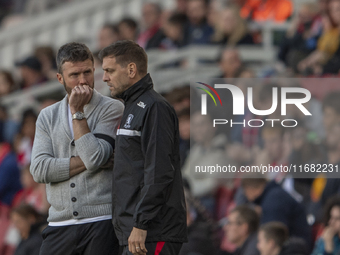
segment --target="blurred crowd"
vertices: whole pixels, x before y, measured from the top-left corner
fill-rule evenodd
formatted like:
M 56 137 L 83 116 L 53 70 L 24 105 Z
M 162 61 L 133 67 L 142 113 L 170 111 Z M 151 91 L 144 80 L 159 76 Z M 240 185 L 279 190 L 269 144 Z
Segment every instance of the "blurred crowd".
M 189 165 L 220 165 L 251 166 L 263 164 L 274 166 L 284 165 L 323 164 L 340 165 L 340 89 L 323 89 L 321 84 L 305 107 L 312 113 L 313 118 L 308 118 L 295 107 L 288 107 L 286 118 L 297 119 L 299 124 L 294 128 L 264 126 L 259 128 L 238 126 L 218 128 L 213 128 L 211 122 L 214 116 L 202 116 L 189 97 L 197 94 L 187 83 L 163 94 L 174 108 L 179 118 L 181 167 L 186 189 L 187 215 L 189 242 L 183 245 L 181 255 L 190 254 L 210 255 L 215 254 L 266 255 L 291 254 L 340 254 L 340 179 L 329 178 L 323 174 L 303 179 L 278 173 L 250 178 L 235 175 L 231 178 L 212 178 L 208 175 L 198 175 L 192 172 Z M 215 64 L 220 70 L 220 78 L 225 78 L 245 92 L 247 87 L 253 87 L 253 104 L 256 109 L 270 109 L 272 102 L 272 88 L 288 86 L 309 88 L 308 82 L 291 84 L 277 81 L 258 84 L 251 79 L 267 77 L 294 78 L 338 77 L 340 68 L 340 0 L 316 0 L 302 3 L 296 11 L 291 0 L 177 0 L 175 10 L 164 10 L 157 2 L 145 2 L 142 7 L 140 21 L 128 16 L 116 23 L 105 23 L 98 32 L 97 47 L 93 52 L 96 57 L 99 50 L 119 40 L 134 40 L 147 50 L 157 49 L 163 51 L 174 50 L 194 45 L 219 45 L 221 50 Z M 19 123 L 8 116 L 6 107 L 0 106 L 0 255 L 21 254 L 38 254 L 41 237 L 40 232 L 45 225 L 49 206 L 46 199 L 45 186 L 34 181 L 29 171 L 30 158 L 35 130 L 35 122 L 39 113 L 34 108 L 24 111 Z M 0 70 L 0 99 L 14 92 L 23 93 L 30 88 L 40 86 L 56 78 L 55 49 L 49 45 L 37 47 L 29 57 L 18 60 L 12 70 Z M 279 38 L 276 44 L 279 48 L 277 63 L 270 72 L 254 70 L 243 61 L 238 47 L 246 45 L 261 45 L 263 41 L 259 28 L 264 22 L 280 23 L 289 21 L 290 27 Z M 18 2 L 28 4 L 35 1 L 0 0 L 0 19 L 5 24 L 6 19 L 16 14 L 15 7 Z M 262 119 L 247 110 L 243 116 L 232 116 L 232 99 L 226 105 L 226 118 L 236 121 Z M 46 98 L 41 104 L 41 109 L 56 102 L 57 98 Z M 282 119 L 276 110 L 268 119 Z M 48 8 L 55 6 L 53 1 L 46 1 Z M 174 64 L 185 69 L 185 62 Z M 100 69 L 100 63 L 97 58 L 95 65 Z

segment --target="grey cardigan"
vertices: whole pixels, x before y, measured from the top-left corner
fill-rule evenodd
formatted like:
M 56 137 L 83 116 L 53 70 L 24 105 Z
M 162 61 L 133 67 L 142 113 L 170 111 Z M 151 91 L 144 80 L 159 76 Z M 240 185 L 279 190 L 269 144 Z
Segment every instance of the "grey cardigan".
M 54 222 L 75 219 L 88 218 L 106 215 L 110 215 L 112 212 L 111 200 L 112 174 L 112 169 L 106 169 L 99 167 L 106 163 L 110 156 L 112 155 L 116 130 L 123 112 L 124 106 L 121 102 L 102 95 L 94 90 L 93 95 L 89 104 L 85 105 L 84 112 L 91 132 L 84 135 L 76 141 L 73 141 L 68 120 L 68 107 L 67 96 L 61 101 L 42 110 L 38 117 L 36 124 L 36 132 L 33 147 L 30 171 L 35 181 L 46 184 L 47 199 L 50 204 L 48 222 Z M 87 170 L 70 178 L 69 174 L 70 160 L 71 156 L 79 156 L 85 164 Z

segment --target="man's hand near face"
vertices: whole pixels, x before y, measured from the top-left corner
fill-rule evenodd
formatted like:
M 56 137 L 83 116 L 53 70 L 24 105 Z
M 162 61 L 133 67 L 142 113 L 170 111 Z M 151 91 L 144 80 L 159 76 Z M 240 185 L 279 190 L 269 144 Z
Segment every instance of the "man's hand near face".
M 69 96 L 69 102 L 71 113 L 73 114 L 79 111 L 83 112 L 84 110 L 84 106 L 89 103 L 92 97 L 93 91 L 94 90 L 87 85 L 78 85 L 72 89 L 71 93 Z

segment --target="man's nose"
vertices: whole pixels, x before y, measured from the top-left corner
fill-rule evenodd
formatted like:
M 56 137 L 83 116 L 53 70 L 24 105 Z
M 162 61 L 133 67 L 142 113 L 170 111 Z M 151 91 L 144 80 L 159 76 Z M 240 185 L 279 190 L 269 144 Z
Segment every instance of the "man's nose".
M 107 72 L 104 72 L 103 77 L 104 78 L 102 78 L 104 82 L 107 82 L 108 81 L 108 77 L 106 73 Z
M 81 74 L 79 77 L 79 84 L 82 85 L 87 85 L 87 81 L 84 74 Z

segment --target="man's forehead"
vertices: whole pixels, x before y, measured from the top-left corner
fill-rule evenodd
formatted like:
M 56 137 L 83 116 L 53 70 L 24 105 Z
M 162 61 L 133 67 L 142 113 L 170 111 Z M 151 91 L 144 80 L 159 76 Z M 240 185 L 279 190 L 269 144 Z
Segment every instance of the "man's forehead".
M 116 57 L 112 56 L 107 56 L 109 57 L 104 57 L 103 60 L 103 65 L 106 64 L 116 64 Z
M 104 59 L 103 57 L 102 69 L 107 69 L 111 68 L 115 69 L 119 67 L 122 68 L 124 68 L 124 66 L 123 66 L 119 63 L 117 63 L 116 58 L 117 57 L 105 57 Z
M 86 68 L 93 67 L 93 62 L 89 59 L 88 59 L 84 61 L 80 61 L 74 62 L 68 61 L 64 62 L 62 66 L 63 70 L 66 70 L 72 68 L 72 69 L 77 68 Z

